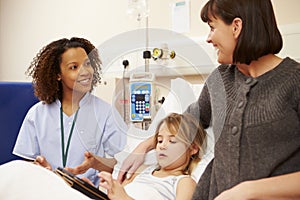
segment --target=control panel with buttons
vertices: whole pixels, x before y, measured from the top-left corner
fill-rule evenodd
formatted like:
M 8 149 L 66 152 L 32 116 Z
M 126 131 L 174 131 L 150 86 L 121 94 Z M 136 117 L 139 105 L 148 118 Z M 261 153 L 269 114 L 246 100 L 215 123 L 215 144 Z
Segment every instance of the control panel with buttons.
M 152 79 L 145 79 L 145 81 L 142 81 L 139 77 L 139 80 L 137 80 L 131 79 L 130 84 L 130 120 L 133 121 L 140 122 L 146 120 L 151 120 L 151 104 L 152 86 L 153 88 L 152 82 L 153 84 Z

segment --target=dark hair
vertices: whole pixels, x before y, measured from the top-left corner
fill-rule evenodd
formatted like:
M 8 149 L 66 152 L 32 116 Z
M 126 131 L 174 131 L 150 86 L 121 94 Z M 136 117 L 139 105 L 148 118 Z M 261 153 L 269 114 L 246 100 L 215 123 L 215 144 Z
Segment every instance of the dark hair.
M 226 24 L 231 24 L 235 18 L 239 17 L 242 21 L 242 30 L 233 54 L 233 63 L 241 63 L 250 64 L 252 60 L 256 60 L 262 56 L 269 54 L 276 54 L 280 52 L 283 44 L 282 37 L 278 29 L 271 0 L 209 0 L 201 10 L 201 20 L 207 23 L 211 21 L 212 17 L 221 19 Z
M 199 122 L 195 117 L 190 114 L 186 113 L 182 114 L 174 113 L 170 113 L 169 115 L 159 122 L 156 129 L 154 138 L 155 146 L 157 145 L 159 131 L 162 125 L 162 124 L 166 124 L 168 129 L 172 134 L 177 136 L 180 140 L 188 145 L 196 145 L 199 149 L 199 151 L 190 158 L 190 161 L 186 167 L 185 171 L 182 173 L 188 174 L 190 175 L 193 170 L 199 161 L 200 161 L 206 147 L 206 138 L 207 134 L 200 123 Z
M 74 38 L 68 39 L 64 38 L 53 42 L 42 48 L 33 60 L 26 72 L 30 76 L 32 76 L 35 93 L 39 100 L 49 104 L 53 102 L 57 99 L 62 99 L 62 82 L 57 80 L 58 74 L 62 73 L 60 72 L 60 66 L 62 59 L 61 55 L 67 50 L 71 48 L 75 48 L 79 47 L 84 49 L 88 56 L 90 60 L 94 73 L 93 77 L 91 91 L 101 79 L 100 75 L 101 69 L 101 62 L 98 53 L 97 49 L 86 39 L 73 37 Z

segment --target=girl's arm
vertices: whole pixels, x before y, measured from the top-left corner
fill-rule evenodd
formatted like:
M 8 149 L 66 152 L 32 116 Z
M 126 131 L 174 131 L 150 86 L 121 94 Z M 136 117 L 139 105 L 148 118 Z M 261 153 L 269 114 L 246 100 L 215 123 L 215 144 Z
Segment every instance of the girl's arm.
M 196 187 L 196 183 L 191 177 L 187 177 L 179 180 L 177 187 L 176 194 L 176 200 L 188 200 L 192 199 L 193 194 Z

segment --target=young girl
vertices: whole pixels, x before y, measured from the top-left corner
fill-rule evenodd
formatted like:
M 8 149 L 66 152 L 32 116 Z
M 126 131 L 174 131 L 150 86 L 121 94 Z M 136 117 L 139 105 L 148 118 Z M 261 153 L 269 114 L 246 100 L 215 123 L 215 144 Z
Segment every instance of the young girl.
M 102 170 L 111 171 L 115 161 L 113 158 L 100 158 L 107 154 L 112 156 L 121 150 L 126 142 L 126 127 L 118 113 L 114 111 L 110 105 L 90 93 L 100 80 L 100 69 L 101 62 L 96 48 L 88 40 L 81 38 L 72 38 L 70 39 L 62 39 L 52 42 L 42 49 L 34 59 L 27 71 L 29 75 L 33 77 L 33 83 L 35 90 L 35 95 L 39 98 L 40 102 L 35 105 L 28 111 L 21 128 L 14 148 L 13 153 L 26 159 L 33 160 L 38 164 L 49 169 L 54 169 L 58 167 L 74 167 L 83 163 L 91 154 L 95 154 L 101 161 L 97 167 L 98 170 Z M 94 169 L 90 169 L 83 175 L 96 183 L 98 179 L 96 175 L 98 171 Z
M 157 166 L 151 166 L 144 169 L 140 169 L 141 173 L 133 175 L 131 179 L 123 182 L 125 188 L 116 180 L 112 179 L 112 174 L 105 172 L 100 172 L 99 176 L 101 179 L 100 185 L 106 189 L 108 193 L 108 197 L 113 200 L 118 199 L 140 199 L 147 200 L 154 199 L 158 200 L 163 199 L 169 199 L 171 200 L 178 199 L 182 200 L 191 198 L 197 183 L 190 176 L 192 171 L 200 160 L 203 153 L 204 146 L 206 143 L 206 134 L 199 122 L 190 115 L 185 115 L 173 113 L 162 120 L 158 125 L 155 133 L 154 140 L 156 148 Z

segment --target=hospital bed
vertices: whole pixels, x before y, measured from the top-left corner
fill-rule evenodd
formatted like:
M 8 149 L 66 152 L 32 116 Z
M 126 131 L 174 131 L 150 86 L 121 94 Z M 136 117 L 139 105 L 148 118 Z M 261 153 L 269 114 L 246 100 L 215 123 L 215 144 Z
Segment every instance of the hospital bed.
M 20 127 L 25 116 L 29 108 L 39 100 L 34 96 L 32 84 L 28 82 L 0 82 L 0 165 L 9 161 L 18 159 L 20 158 L 12 154 L 13 149 Z

